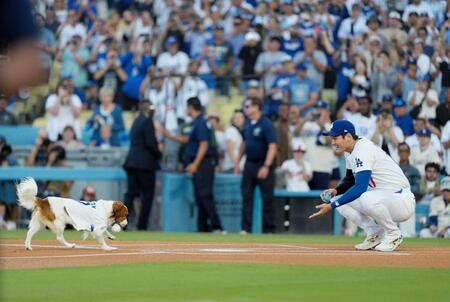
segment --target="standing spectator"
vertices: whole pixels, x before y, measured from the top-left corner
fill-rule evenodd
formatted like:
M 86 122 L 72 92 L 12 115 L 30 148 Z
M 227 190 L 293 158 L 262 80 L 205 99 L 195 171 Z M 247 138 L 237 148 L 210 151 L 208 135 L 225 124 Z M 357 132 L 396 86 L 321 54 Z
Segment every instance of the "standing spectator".
M 161 53 L 158 57 L 156 65 L 163 75 L 170 76 L 182 76 L 186 75 L 188 67 L 189 62 L 189 58 L 185 52 L 179 50 L 178 42 L 176 38 L 172 36 L 167 38 L 165 44 L 168 51 Z M 181 79 L 179 78 L 175 81 L 179 83 Z
M 410 148 L 406 143 L 401 142 L 398 147 L 399 165 L 402 170 L 404 174 L 407 178 L 411 188 L 411 192 L 416 196 L 420 193 L 420 184 L 421 178 L 420 173 L 417 168 L 410 164 L 409 160 L 410 152 Z M 416 237 L 416 217 L 415 212 L 409 219 L 403 222 L 399 223 L 399 227 L 402 232 L 403 236 L 408 237 Z
M 395 162 L 398 162 L 398 155 L 397 148 L 398 144 L 404 141 L 404 136 L 402 130 L 397 126 L 395 126 L 391 112 L 384 109 L 379 112 L 377 119 L 377 124 L 376 129 L 371 139 L 372 141 L 382 149 L 390 156 L 392 157 Z
M 53 62 L 53 58 L 56 53 L 56 40 L 53 32 L 49 30 L 49 29 L 45 27 L 45 17 L 39 14 L 36 14 L 35 18 L 36 20 L 36 24 L 38 28 L 39 32 L 39 40 L 38 47 L 40 51 L 42 66 L 45 77 L 45 81 L 48 81 L 50 74 L 50 70 L 52 66 Z
M 442 134 L 441 141 L 444 153 L 443 155 L 444 161 L 445 174 L 450 176 L 450 121 L 448 121 L 444 127 L 442 131 Z
M 152 62 L 152 60 L 148 55 L 143 53 L 140 45 L 135 44 L 131 50 L 121 58 L 121 65 L 127 76 L 122 88 L 120 96 L 118 102 L 121 106 L 123 110 L 130 110 L 133 108 L 137 107 L 140 96 L 140 86 L 144 79 Z
M 282 60 L 285 56 L 285 53 L 281 51 L 281 39 L 277 36 L 273 36 L 269 38 L 266 50 L 258 55 L 254 69 L 257 75 L 261 77 L 263 81 L 263 86 L 266 91 L 270 90 L 272 86 L 276 76 L 281 70 Z
M 418 81 L 417 74 L 417 61 L 415 58 L 409 57 L 407 61 L 407 67 L 406 74 L 403 76 L 401 88 L 402 88 L 402 99 L 406 101 L 408 106 L 409 111 L 412 107 L 410 101 L 410 97 L 412 94 L 416 89 L 418 84 L 417 79 Z
M 98 146 L 101 139 L 101 130 L 106 124 L 111 129 L 110 146 L 120 146 L 120 135 L 125 129 L 122 113 L 121 105 L 114 104 L 114 93 L 112 89 L 106 87 L 100 88 L 100 106 L 95 108 L 92 116 L 87 123 L 87 128 L 93 129 L 93 133 L 91 138 L 91 142 L 94 146 Z
M 139 104 L 140 113 L 133 123 L 130 132 L 130 148 L 124 166 L 127 176 L 128 187 L 125 196 L 125 204 L 131 212 L 134 212 L 133 202 L 134 198 L 140 195 L 141 199 L 140 215 L 137 221 L 137 230 L 146 230 L 147 228 L 154 195 L 156 176 L 156 172 L 159 168 L 158 160 L 161 158 L 161 154 L 156 137 L 152 117 L 152 107 L 150 102 L 142 100 Z
M 432 163 L 441 164 L 441 160 L 438 153 L 432 146 L 430 142 L 431 140 L 431 132 L 428 128 L 424 128 L 417 133 L 418 138 L 419 142 L 419 145 L 411 148 L 411 164 L 415 166 L 421 173 L 421 174 L 425 173 L 425 165 L 428 163 Z
M 448 89 L 445 93 L 445 98 L 443 103 L 439 105 L 436 109 L 436 124 L 441 128 L 443 128 L 450 119 L 450 89 Z
M 280 167 L 289 157 L 290 153 L 290 143 L 289 128 L 290 124 L 289 119 L 289 106 L 286 104 L 281 104 L 278 108 L 278 118 L 274 125 L 276 129 L 277 135 L 277 154 L 275 164 L 276 167 Z
M 350 95 L 348 99 L 342 106 L 339 110 L 337 116 L 338 119 L 345 119 L 350 121 L 354 126 L 355 124 L 356 135 L 368 138 L 371 138 L 375 132 L 376 128 L 376 122 L 377 118 L 372 112 L 372 99 L 367 96 L 356 98 Z
M 395 124 L 399 127 L 400 127 L 403 132 L 404 136 L 409 136 L 414 134 L 414 125 L 413 120 L 407 109 L 407 105 L 405 101 L 400 98 L 397 98 L 393 103 Z
M 7 107 L 8 103 L 6 96 L 4 94 L 0 93 L 0 125 L 15 125 L 17 124 L 15 116 L 11 113 L 7 111 Z
M 395 86 L 398 80 L 398 76 L 396 71 L 392 65 L 390 59 L 388 52 L 382 50 L 378 55 L 378 58 L 374 61 L 375 67 L 371 74 L 370 80 L 371 82 L 371 96 L 374 101 L 377 105 L 381 104 L 382 100 L 382 96 L 388 94 L 392 94 Z
M 351 40 L 359 37 L 366 32 L 368 29 L 366 25 L 366 21 L 364 17 L 361 13 L 360 4 L 356 3 L 351 6 L 351 17 L 344 19 L 340 25 L 338 32 L 338 37 L 341 43 L 342 44 L 346 43 Z
M 218 23 L 214 28 L 214 37 L 210 44 L 206 49 L 206 54 L 209 66 L 213 75 L 214 75 L 216 83 L 216 88 L 220 91 L 220 95 L 229 96 L 229 92 L 231 80 L 230 76 L 234 63 L 233 50 L 232 46 L 229 42 L 225 40 L 224 31 L 224 27 Z
M 56 145 L 62 146 L 65 150 L 77 150 L 81 149 L 85 147 L 77 138 L 74 129 L 70 126 L 66 126 L 63 130 L 62 134 L 60 135 L 61 139 L 56 142 Z
M 428 227 L 421 230 L 420 235 L 421 238 L 434 238 L 439 237 L 450 238 L 450 177 L 444 177 L 441 181 L 441 189 L 442 195 L 436 197 L 432 200 L 430 204 L 430 208 L 428 220 Z
M 261 39 L 259 34 L 251 31 L 245 35 L 245 42 L 238 55 L 238 58 L 241 60 L 242 64 L 241 70 L 242 78 L 241 82 L 243 86 L 240 90 L 246 90 L 246 83 L 250 80 L 256 78 L 255 65 L 258 57 L 261 53 L 262 49 L 260 41 Z
M 321 100 L 317 102 L 315 110 L 307 114 L 305 118 L 301 119 L 295 132 L 299 133 L 306 145 L 308 150 L 315 150 L 312 152 L 307 152 L 305 156 L 306 160 L 311 164 L 313 172 L 313 176 L 309 183 L 309 187 L 313 190 L 328 188 L 331 180 L 332 172 L 336 158 L 329 139 L 321 134 L 331 127 L 331 121 L 329 107 L 329 105 L 325 102 Z
M 185 171 L 192 176 L 195 198 L 198 208 L 198 215 L 197 219 L 199 232 L 207 232 L 211 231 L 218 232 L 223 231 L 221 223 L 215 207 L 213 192 L 213 187 L 216 152 L 217 152 L 212 144 L 212 136 L 211 131 L 208 127 L 202 111 L 201 101 L 196 96 L 187 100 L 187 113 L 193 119 L 192 130 L 189 136 L 182 136 L 174 135 L 167 131 L 164 131 L 165 136 L 169 139 L 177 141 L 181 143 L 187 143 L 187 154 L 189 163 Z
M 47 164 L 49 151 L 53 144 L 49 138 L 47 130 L 43 128 L 38 131 L 37 139 L 36 138 L 34 147 L 27 158 L 26 163 L 27 166 L 44 166 Z
M 284 101 L 292 105 L 293 104 L 299 106 L 301 114 L 304 116 L 311 110 L 316 103 L 318 99 L 319 95 L 319 91 L 313 80 L 307 77 L 307 68 L 304 64 L 300 63 L 297 66 L 297 77 L 291 79 L 289 83 L 286 91 L 284 97 Z
M 51 141 L 56 141 L 59 134 L 61 134 L 63 129 L 68 125 L 73 127 L 78 138 L 81 137 L 81 128 L 79 118 L 82 108 L 82 104 L 80 99 L 77 95 L 73 93 L 73 89 L 68 80 L 63 80 L 58 85 L 56 94 L 52 94 L 47 98 L 45 106 L 48 117 L 48 124 L 47 126 L 48 136 Z
M 316 87 L 320 92 L 324 87 L 324 74 L 327 68 L 327 59 L 325 53 L 322 51 L 317 49 L 317 44 L 314 38 L 310 37 L 304 39 L 304 51 L 299 52 L 294 58 L 294 63 L 302 63 L 306 66 L 307 70 L 307 76 L 313 80 Z
M 107 87 L 115 91 L 115 95 L 114 99 L 118 100 L 119 93 L 121 92 L 122 84 L 127 80 L 128 76 L 124 69 L 121 67 L 121 63 L 116 49 L 111 48 L 105 53 L 107 59 L 103 60 L 98 59 L 98 63 L 99 67 L 97 71 L 93 75 L 94 80 L 98 82 L 98 87 Z
M 87 69 L 86 71 L 85 65 L 89 58 L 89 53 L 87 49 L 82 44 L 82 39 L 80 35 L 76 34 L 72 38 L 68 43 L 68 47 L 61 51 L 61 53 L 59 56 L 61 60 L 61 76 L 64 78 L 68 78 L 72 79 L 73 84 L 75 88 L 79 91 L 83 91 L 87 84 L 88 78 Z
M 74 9 L 72 8 L 68 10 L 67 22 L 62 23 L 57 33 L 59 41 L 59 48 L 62 49 L 68 46 L 69 43 L 75 35 L 79 35 L 82 41 L 83 41 L 87 34 L 86 28 L 83 23 L 79 22 L 79 13 Z
M 262 102 L 259 98 L 248 97 L 245 102 L 245 111 L 246 115 L 249 120 L 246 124 L 244 130 L 244 142 L 241 149 L 241 156 L 245 153 L 246 157 L 241 186 L 243 198 L 242 219 L 241 229 L 243 234 L 248 233 L 252 231 L 253 217 L 253 210 L 254 192 L 257 185 L 262 192 L 263 210 L 263 233 L 272 233 L 274 230 L 274 199 L 273 194 L 275 183 L 275 179 L 274 168 L 276 152 L 276 131 L 271 121 L 262 115 Z M 237 164 L 235 168 L 236 173 L 240 170 Z
M 403 142 L 398 145 L 397 149 L 399 156 L 399 165 L 409 182 L 411 187 L 411 192 L 416 195 L 420 193 L 420 187 L 421 175 L 418 169 L 410 163 L 410 155 L 411 153 L 410 148 L 407 143 Z
M 245 120 L 245 116 L 242 110 L 235 110 L 230 126 L 226 129 L 225 134 L 226 150 L 224 160 L 222 166 L 222 172 L 233 173 L 235 166 L 243 167 L 244 159 L 239 160 L 239 154 L 241 146 L 243 142 L 242 132 L 244 127 Z
M 189 62 L 188 69 L 188 76 L 182 79 L 181 86 L 178 91 L 177 96 L 177 102 L 176 107 L 177 117 L 182 120 L 186 119 L 186 103 L 189 98 L 193 97 L 198 96 L 201 102 L 203 107 L 206 107 L 210 100 L 207 84 L 198 75 L 199 63 L 193 60 Z
M 292 143 L 293 158 L 283 162 L 280 168 L 280 172 L 284 173 L 286 185 L 286 190 L 296 192 L 306 192 L 310 190 L 308 183 L 311 180 L 313 171 L 311 165 L 305 160 L 304 155 L 306 151 L 306 146 L 300 139 L 295 139 Z
M 414 118 L 418 117 L 422 117 L 427 119 L 431 121 L 436 118 L 436 108 L 439 104 L 438 95 L 436 91 L 430 87 L 430 75 L 424 75 L 419 77 L 419 81 L 415 90 L 409 93 L 408 100 L 411 109 L 417 106 L 422 106 L 417 116 L 413 116 Z

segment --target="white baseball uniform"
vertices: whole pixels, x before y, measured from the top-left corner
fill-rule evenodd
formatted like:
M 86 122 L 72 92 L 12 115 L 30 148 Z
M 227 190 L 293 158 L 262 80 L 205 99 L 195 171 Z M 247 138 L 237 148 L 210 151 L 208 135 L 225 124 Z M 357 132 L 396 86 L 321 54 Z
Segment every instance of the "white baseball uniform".
M 410 184 L 400 168 L 384 151 L 369 140 L 363 137 L 357 141 L 352 152 L 345 154 L 346 160 L 346 168 L 351 169 L 354 175 L 359 172 L 364 171 L 371 171 L 371 177 L 367 191 L 358 198 L 349 203 L 339 206 L 339 196 L 334 197 L 332 201 L 337 203 L 339 213 L 366 231 L 367 235 L 378 234 L 383 230 L 385 236 L 397 236 L 401 233 L 396 223 L 404 221 L 411 217 L 415 211 L 415 199 L 413 194 L 410 190 Z

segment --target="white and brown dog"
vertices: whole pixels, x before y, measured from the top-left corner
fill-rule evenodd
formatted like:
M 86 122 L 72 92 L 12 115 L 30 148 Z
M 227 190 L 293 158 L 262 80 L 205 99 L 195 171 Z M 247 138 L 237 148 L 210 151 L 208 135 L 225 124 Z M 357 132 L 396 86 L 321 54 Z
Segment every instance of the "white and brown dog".
M 20 206 L 32 211 L 32 217 L 30 221 L 25 246 L 26 250 L 31 250 L 31 240 L 34 235 L 46 226 L 54 232 L 58 241 L 65 246 L 73 249 L 76 245 L 65 240 L 63 235 L 66 224 L 71 224 L 78 231 L 84 231 L 85 234 L 90 233 L 100 244 L 102 249 L 107 250 L 117 249 L 106 244 L 105 237 L 111 237 L 106 228 L 117 225 L 122 228 L 127 225 L 127 221 L 128 209 L 122 202 L 101 200 L 94 202 L 77 201 L 71 199 L 55 197 L 49 197 L 42 199 L 36 196 L 38 189 L 36 182 L 31 178 L 26 178 L 17 185 L 17 194 Z

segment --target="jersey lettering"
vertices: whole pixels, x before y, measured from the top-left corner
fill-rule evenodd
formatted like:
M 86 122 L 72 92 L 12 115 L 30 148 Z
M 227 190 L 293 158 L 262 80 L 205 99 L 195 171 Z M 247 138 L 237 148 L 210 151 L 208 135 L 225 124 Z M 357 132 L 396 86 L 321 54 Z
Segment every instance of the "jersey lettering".
M 355 158 L 356 166 L 356 168 L 361 167 L 363 166 L 363 162 L 358 158 Z

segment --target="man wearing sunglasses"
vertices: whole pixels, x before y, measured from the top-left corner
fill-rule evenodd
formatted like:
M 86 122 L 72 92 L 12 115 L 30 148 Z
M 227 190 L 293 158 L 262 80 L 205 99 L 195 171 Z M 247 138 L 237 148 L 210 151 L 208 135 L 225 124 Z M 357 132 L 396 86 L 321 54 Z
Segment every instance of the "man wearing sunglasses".
M 245 113 L 248 119 L 245 125 L 243 135 L 244 140 L 241 145 L 240 156 L 241 159 L 245 152 L 246 158 L 246 162 L 244 168 L 241 187 L 243 198 L 241 233 L 245 234 L 252 231 L 253 205 L 254 191 L 257 185 L 261 190 L 263 202 L 263 233 L 274 233 L 274 202 L 273 193 L 275 184 L 274 163 L 277 146 L 276 144 L 277 140 L 275 127 L 269 119 L 262 114 L 262 108 L 263 104 L 262 100 L 256 97 L 248 97 L 244 103 Z M 235 165 L 235 173 L 239 173 L 239 165 Z
M 367 236 L 364 242 L 355 246 L 356 250 L 368 250 L 373 249 L 385 252 L 392 252 L 399 246 L 403 239 L 402 233 L 396 224 L 407 220 L 415 213 L 415 197 L 411 191 L 409 182 L 398 165 L 380 148 L 367 139 L 356 136 L 354 124 L 346 120 L 337 120 L 332 125 L 331 129 L 322 135 L 330 136 L 332 145 L 337 155 L 341 155 L 345 153 L 347 173 L 336 189 L 327 189 L 322 192 L 321 197 L 324 203 L 315 207 L 320 210 L 309 217 L 312 218 L 320 217 L 337 208 L 340 214 L 357 225 L 365 231 Z M 331 197 L 330 201 L 327 195 Z

